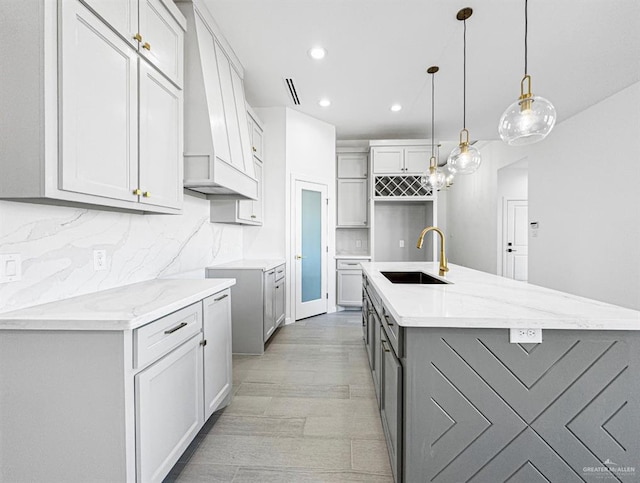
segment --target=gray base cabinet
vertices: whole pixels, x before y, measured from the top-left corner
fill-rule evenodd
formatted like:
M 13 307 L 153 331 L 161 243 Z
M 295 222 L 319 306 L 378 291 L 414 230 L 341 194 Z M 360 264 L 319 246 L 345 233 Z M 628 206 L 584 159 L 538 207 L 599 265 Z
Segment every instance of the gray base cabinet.
M 2 440 L 0 455 L 0 482 L 32 481 L 89 482 L 161 482 L 182 455 L 210 415 L 230 402 L 232 385 L 230 290 L 226 289 L 133 329 L 112 329 L 104 318 L 105 330 L 80 330 L 20 329 L 0 330 L 0 433 Z M 120 302 L 107 293 L 100 298 L 105 313 Z M 32 321 L 25 319 L 25 327 Z
M 436 328 L 399 328 L 383 307 L 379 325 L 372 307 L 377 295 L 365 278 L 364 308 L 369 307 L 364 324 L 367 328 L 375 320 L 375 335 L 379 335 L 372 370 L 379 395 L 380 412 L 395 482 L 431 482 L 435 483 L 524 481 L 585 482 L 606 480 L 635 483 L 640 476 L 640 332 L 629 331 L 543 330 L 542 344 L 511 344 L 508 329 Z
M 235 278 L 234 295 L 232 299 L 231 308 L 233 325 L 232 334 L 232 349 L 235 354 L 263 354 L 265 344 L 285 319 L 285 299 L 286 289 L 285 264 L 266 270 L 259 268 L 207 268 L 206 273 L 207 278 Z

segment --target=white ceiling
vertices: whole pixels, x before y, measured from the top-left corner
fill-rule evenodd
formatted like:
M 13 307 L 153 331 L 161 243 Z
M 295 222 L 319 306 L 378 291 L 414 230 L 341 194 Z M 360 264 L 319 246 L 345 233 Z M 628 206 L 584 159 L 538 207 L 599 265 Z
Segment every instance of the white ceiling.
M 455 141 L 462 126 L 462 51 L 463 23 L 454 19 L 458 9 L 469 6 L 474 9 L 473 15 L 467 22 L 467 124 L 472 140 L 498 139 L 497 124 L 504 109 L 517 98 L 524 67 L 524 0 L 466 0 L 459 3 L 442 0 L 204 0 L 245 68 L 245 87 L 249 104 L 254 107 L 293 106 L 286 92 L 283 77 L 294 77 L 301 103 L 296 109 L 336 126 L 338 139 L 430 138 L 430 78 L 425 68 L 437 64 L 441 70 L 436 75 L 436 140 Z M 560 122 L 631 84 L 640 80 L 640 0 L 530 0 L 529 5 L 529 72 L 532 77 L 534 93 L 554 102 Z M 307 56 L 307 49 L 320 44 L 329 52 L 323 61 L 316 61 Z M 316 102 L 322 97 L 328 97 L 332 103 L 329 108 L 320 108 Z M 395 114 L 388 109 L 392 103 L 402 103 L 403 109 Z

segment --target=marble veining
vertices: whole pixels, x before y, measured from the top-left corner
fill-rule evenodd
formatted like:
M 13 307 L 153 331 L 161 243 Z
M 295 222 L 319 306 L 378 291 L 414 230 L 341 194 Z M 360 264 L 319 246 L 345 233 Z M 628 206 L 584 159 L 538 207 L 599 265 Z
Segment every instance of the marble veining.
M 157 279 L 123 286 L 17 310 L 0 314 L 0 329 L 55 330 L 127 330 L 134 329 L 234 285 L 235 279 L 169 280 Z
M 382 275 L 380 271 L 422 271 L 438 277 L 438 264 L 434 262 L 361 262 L 362 268 L 389 311 L 399 325 L 407 327 L 464 327 L 487 328 L 537 328 L 560 329 L 615 330 L 640 330 L 640 311 L 633 310 L 482 272 L 451 264 L 445 278 L 450 284 L 438 285 L 393 284 Z
M 4 201 L 0 201 L 0 253 L 19 253 L 22 257 L 22 281 L 0 284 L 0 312 L 4 312 L 155 278 L 173 278 L 182 273 L 200 269 L 204 278 L 204 267 L 242 258 L 242 226 L 209 223 L 209 201 L 185 195 L 183 215 L 141 214 Z M 93 252 L 96 248 L 107 251 L 107 270 L 93 271 Z

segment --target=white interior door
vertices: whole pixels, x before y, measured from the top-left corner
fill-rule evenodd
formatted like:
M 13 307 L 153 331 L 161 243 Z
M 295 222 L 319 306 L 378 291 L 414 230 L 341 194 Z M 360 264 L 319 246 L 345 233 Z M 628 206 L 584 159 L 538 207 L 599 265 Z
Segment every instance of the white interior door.
M 327 185 L 295 180 L 295 205 L 294 226 L 295 240 L 294 246 L 295 254 L 295 320 L 297 320 L 327 312 Z
M 503 246 L 503 276 L 517 280 L 526 281 L 528 278 L 528 204 L 527 200 L 506 200 L 505 207 L 506 221 Z

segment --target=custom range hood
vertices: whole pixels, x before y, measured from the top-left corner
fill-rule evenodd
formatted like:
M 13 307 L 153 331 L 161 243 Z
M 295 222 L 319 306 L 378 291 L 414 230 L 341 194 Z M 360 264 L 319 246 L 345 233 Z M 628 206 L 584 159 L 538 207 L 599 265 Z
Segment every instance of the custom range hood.
M 184 188 L 207 195 L 213 199 L 258 199 L 258 182 L 255 177 L 243 84 L 243 68 L 206 7 L 200 0 L 188 1 L 178 1 L 177 5 L 187 20 L 187 29 L 185 41 L 184 132 Z

